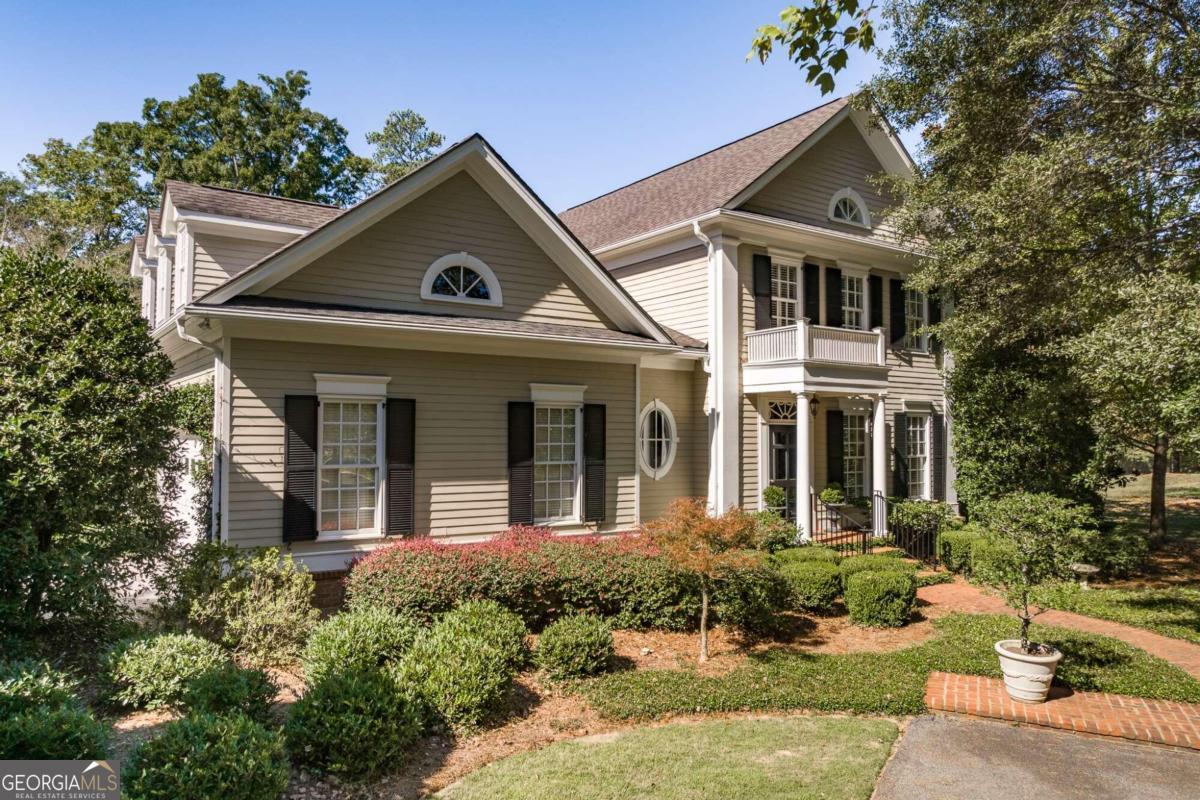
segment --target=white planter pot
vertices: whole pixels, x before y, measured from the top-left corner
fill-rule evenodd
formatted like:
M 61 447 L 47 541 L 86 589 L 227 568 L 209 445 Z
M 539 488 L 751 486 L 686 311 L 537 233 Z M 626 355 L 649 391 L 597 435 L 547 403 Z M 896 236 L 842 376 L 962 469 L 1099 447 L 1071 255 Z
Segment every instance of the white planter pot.
M 1016 701 L 1026 703 L 1040 703 L 1046 700 L 1057 666 L 1062 658 L 1062 653 L 1056 649 L 1045 655 L 1030 655 L 1022 651 L 1019 639 L 998 641 L 995 645 L 995 650 L 998 655 L 1006 689 L 1010 697 Z

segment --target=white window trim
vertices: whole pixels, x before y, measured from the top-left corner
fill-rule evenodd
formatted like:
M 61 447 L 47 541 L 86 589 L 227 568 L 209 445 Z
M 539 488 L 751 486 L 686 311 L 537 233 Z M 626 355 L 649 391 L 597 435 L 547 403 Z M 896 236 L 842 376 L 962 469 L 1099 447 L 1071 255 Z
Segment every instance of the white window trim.
M 919 327 L 927 327 L 929 323 L 929 297 L 927 293 L 916 290 L 907 289 L 903 290 L 905 294 L 904 302 L 905 312 L 906 341 L 909 337 L 908 331 L 908 317 L 907 313 L 908 305 L 907 292 L 915 291 L 921 296 L 922 314 L 922 323 Z M 914 346 L 905 346 L 906 351 L 926 354 L 930 352 L 929 333 L 924 333 L 914 337 L 915 341 Z
M 800 320 L 804 318 L 803 275 L 803 267 L 802 262 L 796 263 L 790 259 L 776 260 L 772 259 L 771 290 L 771 310 L 772 324 L 777 327 L 785 327 L 798 324 Z M 775 268 L 786 268 L 794 270 L 794 276 L 795 298 L 785 298 L 775 292 Z M 785 302 L 794 304 L 794 321 L 785 324 L 776 313 L 777 306 Z
M 582 407 L 587 386 L 581 385 L 538 383 L 529 383 L 531 399 L 536 405 L 562 407 Z
M 480 259 L 464 251 L 444 255 L 435 260 L 427 269 L 422 281 L 420 295 L 424 301 L 491 307 L 503 307 L 502 289 L 497 277 L 490 267 Z M 462 297 L 452 297 L 434 294 L 432 290 L 434 280 L 443 270 L 456 266 L 462 266 L 473 270 L 481 276 L 488 288 L 489 299 Z
M 318 398 L 317 470 L 316 513 L 318 535 L 316 540 L 324 542 L 378 538 L 382 535 L 384 499 L 386 495 L 386 466 L 384 462 L 386 441 L 386 390 L 391 377 L 319 373 L 314 373 Z M 322 495 L 321 474 L 324 467 L 323 454 L 324 410 L 328 402 L 367 402 L 373 399 L 376 401 L 376 457 L 375 514 L 372 528 L 366 528 L 332 531 L 321 530 Z
M 869 281 L 865 274 L 854 271 L 843 270 L 841 277 L 843 283 L 841 287 L 843 322 L 848 308 L 845 304 L 845 287 L 844 282 L 848 280 L 859 280 L 859 290 L 860 306 L 857 310 L 859 318 L 859 325 L 853 328 L 845 326 L 849 329 L 858 330 L 869 330 L 870 301 L 868 285 Z
M 573 411 L 575 416 L 575 456 L 573 513 L 570 517 L 534 518 L 534 524 L 545 527 L 570 526 L 581 524 L 582 520 L 583 484 L 582 478 L 583 466 L 583 412 L 582 398 L 579 403 L 538 401 L 535 397 L 534 423 L 535 437 L 535 453 L 533 461 L 535 472 L 537 467 L 536 445 L 537 411 L 541 409 L 550 409 L 557 408 Z M 565 388 L 580 389 L 580 398 L 585 387 L 562 387 Z M 531 389 L 535 386 L 555 386 L 551 384 L 531 384 Z M 536 509 L 536 488 L 534 494 L 534 505 Z
M 862 419 L 862 455 L 857 457 L 860 467 L 861 487 L 855 487 L 860 489 L 861 493 L 852 497 L 869 496 L 870 475 L 868 470 L 870 458 L 870 410 L 858 405 L 849 410 L 843 410 L 844 420 L 853 417 Z M 846 473 L 847 458 L 845 451 L 845 446 L 843 442 L 843 473 Z M 847 498 L 851 497 L 849 491 L 850 487 L 846 485 L 847 481 L 843 481 L 843 487 L 846 491 Z
M 827 213 L 828 219 L 840 225 L 846 225 L 868 229 L 872 228 L 870 213 L 867 205 L 863 199 L 856 191 L 848 186 L 834 193 L 829 202 Z M 847 199 L 856 204 L 863 219 L 862 223 L 839 219 L 834 216 L 834 211 L 838 201 L 843 199 Z
M 906 426 L 908 418 L 921 418 L 925 433 L 925 465 L 923 481 L 922 495 L 918 498 L 912 498 L 910 493 L 910 499 L 932 500 L 932 431 L 931 427 L 932 413 L 928 408 L 922 408 L 919 401 L 913 401 L 911 410 L 909 401 L 905 401 Z M 904 455 L 906 461 L 905 470 L 907 474 L 908 469 L 907 458 L 908 460 L 907 446 L 908 432 L 906 428 L 905 434 L 906 440 L 906 451 Z
M 637 449 L 639 464 L 643 472 L 653 480 L 661 480 L 670 472 L 677 454 L 679 441 L 678 430 L 673 413 L 665 403 L 655 397 L 643 408 L 639 416 Z M 656 469 L 650 466 L 645 456 L 643 433 L 646 421 L 652 412 L 656 410 L 662 412 L 669 423 L 671 431 L 670 445 L 665 462 Z

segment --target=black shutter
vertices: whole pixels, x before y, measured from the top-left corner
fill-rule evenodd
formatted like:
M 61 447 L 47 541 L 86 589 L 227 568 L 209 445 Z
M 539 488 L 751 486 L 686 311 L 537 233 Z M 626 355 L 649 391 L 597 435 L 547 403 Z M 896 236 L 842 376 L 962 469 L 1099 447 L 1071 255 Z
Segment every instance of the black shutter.
M 411 399 L 388 399 L 386 403 L 386 443 L 387 485 L 385 535 L 406 535 L 414 533 L 415 420 L 415 401 Z
M 826 267 L 825 274 L 826 326 L 843 327 L 841 272 L 840 268 Z
M 839 410 L 826 410 L 827 475 L 826 486 L 835 483 L 844 486 L 845 479 L 844 472 L 844 454 L 843 450 L 844 418 L 843 412 Z
M 908 479 L 906 453 L 907 449 L 906 434 L 906 416 L 903 412 L 895 413 L 893 420 L 894 458 L 893 483 L 892 494 L 897 497 L 908 497 Z
M 762 254 L 754 254 L 752 258 L 753 268 L 753 289 L 755 300 L 755 326 L 757 330 L 761 330 L 773 327 L 774 323 L 771 306 L 771 260 L 769 256 Z
M 868 278 L 869 312 L 869 328 L 883 327 L 883 282 L 881 276 L 871 274 Z
M 818 265 L 806 263 L 803 267 L 803 297 L 804 315 L 811 324 L 820 324 L 820 308 L 821 304 L 820 293 L 820 269 Z
M 289 395 L 285 399 L 284 419 L 285 425 L 283 527 L 282 538 L 284 542 L 313 540 L 317 538 L 317 461 L 318 397 Z
M 947 495 L 946 488 L 946 436 L 944 416 L 936 412 L 931 415 L 931 428 L 932 494 L 934 500 L 945 501 Z
M 904 281 L 892 278 L 889 282 L 890 334 L 891 345 L 895 348 L 901 347 L 907 332 L 906 327 Z
M 533 402 L 508 402 L 509 524 L 532 524 L 534 519 L 533 499 L 534 407 Z
M 931 292 L 928 298 L 928 325 L 934 326 L 940 323 L 942 319 L 942 305 L 940 295 L 936 290 Z M 931 350 L 936 353 L 941 351 L 941 344 L 940 339 L 936 336 L 931 336 Z
M 606 406 L 598 404 L 585 404 L 583 411 L 584 415 L 584 487 L 583 518 L 584 522 L 599 522 L 605 519 L 606 457 Z

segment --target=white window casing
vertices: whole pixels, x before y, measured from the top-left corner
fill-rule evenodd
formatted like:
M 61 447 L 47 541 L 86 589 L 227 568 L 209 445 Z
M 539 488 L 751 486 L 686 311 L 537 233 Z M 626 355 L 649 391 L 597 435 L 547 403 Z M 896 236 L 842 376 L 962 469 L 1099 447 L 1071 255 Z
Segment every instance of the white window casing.
M 930 426 L 931 415 L 927 412 L 906 411 L 905 453 L 908 483 L 908 497 L 916 499 L 931 499 Z
M 841 286 L 843 325 L 846 328 L 862 330 L 866 328 L 867 310 L 866 281 L 864 277 L 843 272 L 841 276 Z
M 534 520 L 536 524 L 578 523 L 580 519 L 582 480 L 582 406 L 575 405 L 535 403 L 534 416 Z
M 638 437 L 638 454 L 639 464 L 643 472 L 655 481 L 665 477 L 672 467 L 677 454 L 679 438 L 675 419 L 669 407 L 659 399 L 655 398 L 645 405 L 639 416 Z
M 868 441 L 867 413 L 845 413 L 843 419 L 843 487 L 847 498 L 856 498 L 866 496 L 867 478 L 866 470 Z
M 871 225 L 870 213 L 866 203 L 856 191 L 848 186 L 834 193 L 830 200 L 827 215 L 830 220 L 840 223 L 869 229 Z
M 435 260 L 427 269 L 421 285 L 421 297 L 424 301 L 454 303 L 476 306 L 493 307 L 503 307 L 502 289 L 499 281 L 492 269 L 480 259 L 464 251 L 444 255 Z
M 777 328 L 796 324 L 800 316 L 800 266 L 773 260 L 771 264 L 771 308 L 772 320 Z
M 924 293 L 914 289 L 905 289 L 905 328 L 904 349 L 919 352 L 926 352 L 928 348 L 928 335 L 916 332 L 928 325 L 928 298 Z
M 318 500 L 317 505 L 319 540 L 324 541 L 381 536 L 385 485 L 385 405 L 388 377 L 318 373 L 314 375 L 319 400 L 318 453 Z

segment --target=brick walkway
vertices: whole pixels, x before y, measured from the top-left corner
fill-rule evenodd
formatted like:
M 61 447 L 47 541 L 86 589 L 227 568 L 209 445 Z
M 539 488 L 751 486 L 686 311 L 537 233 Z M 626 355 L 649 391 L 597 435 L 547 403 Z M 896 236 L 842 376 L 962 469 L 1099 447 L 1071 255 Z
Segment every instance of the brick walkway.
M 1178 666 L 1200 680 L 1200 645 L 1172 638 L 1119 623 L 1088 617 L 1071 612 L 1052 610 L 1038 616 L 1035 622 L 1114 637 Z M 987 593 L 958 577 L 955 582 L 924 587 L 918 590 L 918 598 L 935 607 L 948 611 L 1016 615 L 997 597 Z
M 1036 725 L 1046 727 L 1200 750 L 1200 705 L 1157 700 L 1149 700 L 1107 693 L 1073 692 L 1055 685 L 1046 703 L 1036 705 L 1017 703 L 1009 698 L 1000 679 L 940 672 L 933 672 L 928 679 L 925 692 L 925 704 L 932 710 Z

